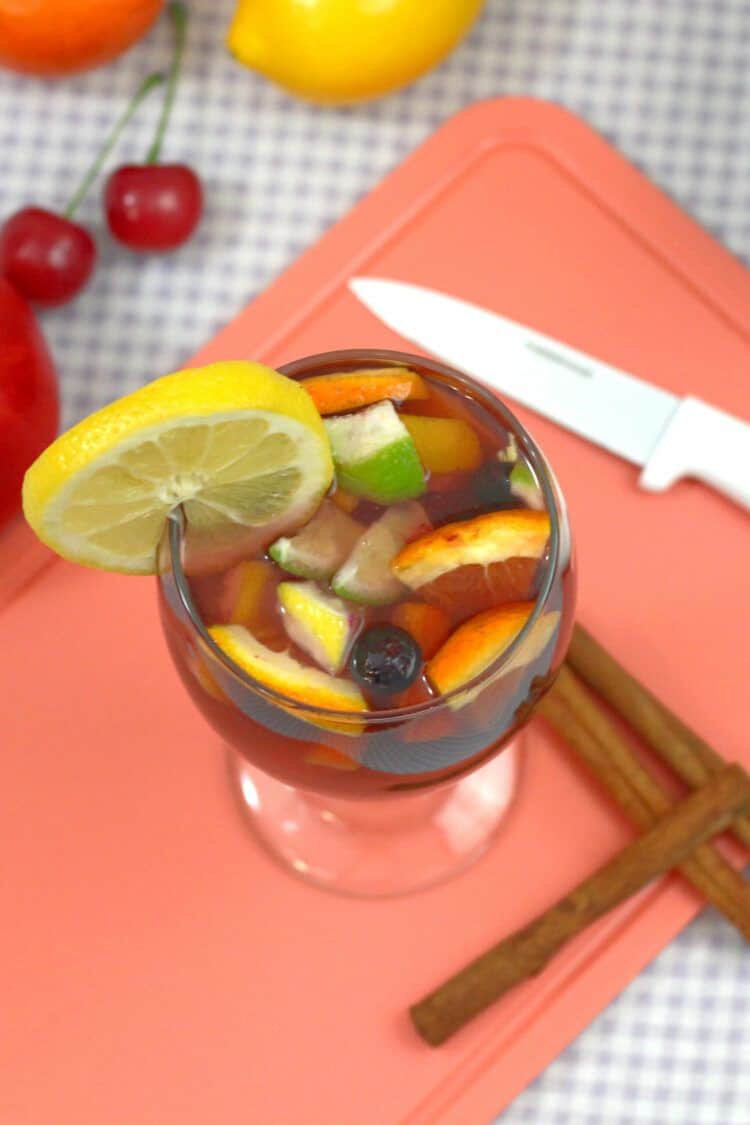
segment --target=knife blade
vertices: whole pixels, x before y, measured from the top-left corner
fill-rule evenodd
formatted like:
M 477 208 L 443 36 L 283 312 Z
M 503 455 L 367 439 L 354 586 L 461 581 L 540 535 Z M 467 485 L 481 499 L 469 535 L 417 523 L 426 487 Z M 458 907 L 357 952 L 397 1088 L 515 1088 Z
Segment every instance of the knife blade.
M 354 278 L 348 284 L 354 295 L 387 326 L 447 363 L 471 375 L 492 388 L 625 459 L 645 468 L 640 484 L 658 492 L 686 474 L 697 476 L 739 503 L 750 506 L 750 425 L 692 396 L 683 398 L 515 321 L 452 296 L 409 283 L 377 278 Z M 709 440 L 725 443 L 725 450 L 715 449 L 715 462 L 707 463 L 705 448 Z

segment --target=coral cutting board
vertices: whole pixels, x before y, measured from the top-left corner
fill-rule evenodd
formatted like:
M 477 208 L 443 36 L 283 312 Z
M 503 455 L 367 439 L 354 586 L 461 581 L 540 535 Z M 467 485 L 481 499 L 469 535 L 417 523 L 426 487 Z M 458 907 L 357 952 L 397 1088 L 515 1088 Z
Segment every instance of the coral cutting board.
M 43 571 L 2 613 L 0 815 L 4 923 L 0 935 L 0 1117 L 5 1125 L 48 1125 L 52 1121 L 115 1125 L 467 1125 L 486 1122 L 553 1058 L 695 913 L 700 903 L 675 877 L 664 880 L 575 942 L 539 979 L 517 990 L 440 1050 L 416 1040 L 404 1015 L 408 1004 L 485 946 L 541 909 L 625 841 L 628 827 L 540 725 L 533 737 L 518 800 L 498 844 L 470 872 L 443 887 L 402 900 L 371 902 L 335 898 L 290 879 L 254 844 L 230 801 L 221 746 L 187 701 L 161 643 L 151 582 L 86 572 L 59 562 Z M 496 309 L 675 391 L 699 393 L 726 409 L 750 417 L 750 278 L 743 268 L 579 120 L 544 102 L 508 100 L 482 103 L 454 118 L 202 351 L 199 360 L 252 356 L 274 363 L 331 347 L 404 345 L 347 295 L 345 281 L 368 272 L 432 285 Z M 557 469 L 570 503 L 580 553 L 580 618 L 729 758 L 750 759 L 744 714 L 750 617 L 750 523 L 740 511 L 700 486 L 685 483 L 658 497 L 639 492 L 632 467 L 520 410 Z

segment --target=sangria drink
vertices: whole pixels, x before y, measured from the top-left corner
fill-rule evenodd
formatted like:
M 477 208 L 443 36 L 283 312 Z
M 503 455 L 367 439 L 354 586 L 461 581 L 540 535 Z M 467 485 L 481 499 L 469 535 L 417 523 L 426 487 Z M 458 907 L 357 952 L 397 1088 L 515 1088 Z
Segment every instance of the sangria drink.
M 435 881 L 483 848 L 505 812 L 517 778 L 518 758 L 480 769 L 509 743 L 553 678 L 567 645 L 574 604 L 569 531 L 560 493 L 539 450 L 503 404 L 475 383 L 437 363 L 403 354 L 357 351 L 314 356 L 281 369 L 307 390 L 324 420 L 334 459 L 336 479 L 307 521 L 274 538 L 255 534 L 233 545 L 221 566 L 203 549 L 191 550 L 191 530 L 183 512 L 173 512 L 161 549 L 160 609 L 171 654 L 194 702 L 240 756 L 235 763 L 242 799 L 268 845 L 299 872 L 325 884 L 366 893 Z M 435 821 L 456 803 L 484 805 L 463 845 L 435 850 Z M 433 843 L 422 840 L 421 860 L 398 854 L 398 835 L 416 836 L 420 822 Z M 394 812 L 398 827 L 388 833 L 391 870 L 373 855 L 373 841 Z M 345 804 L 349 800 L 384 801 L 392 811 L 381 816 Z M 426 803 L 386 800 L 436 789 Z M 356 871 L 341 872 L 357 852 Z

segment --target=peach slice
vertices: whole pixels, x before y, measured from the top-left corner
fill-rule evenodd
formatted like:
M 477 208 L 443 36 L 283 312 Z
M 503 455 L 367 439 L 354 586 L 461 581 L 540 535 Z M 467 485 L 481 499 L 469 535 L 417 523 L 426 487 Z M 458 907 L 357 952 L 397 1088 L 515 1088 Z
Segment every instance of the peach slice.
M 360 763 L 340 750 L 320 744 L 313 747 L 304 755 L 304 761 L 310 764 L 319 765 L 335 769 L 349 771 L 360 769 Z
M 404 367 L 391 367 L 379 369 L 366 369 L 350 372 L 313 376 L 303 380 L 301 385 L 307 390 L 321 415 L 330 415 L 352 410 L 388 399 L 398 403 L 413 399 L 423 399 L 429 397 L 427 386 L 418 374 Z
M 482 458 L 481 446 L 476 433 L 467 422 L 459 418 L 446 418 L 402 413 L 400 417 L 413 439 L 423 466 L 432 473 L 441 474 L 474 470 L 480 465 Z
M 421 596 L 442 606 L 456 619 L 466 618 L 504 602 L 524 601 L 533 597 L 538 566 L 549 538 L 550 524 L 547 512 L 513 509 L 481 515 L 466 521 L 446 524 L 407 544 L 398 554 L 392 564 L 393 573 L 402 583 L 419 592 Z
M 427 660 L 433 656 L 451 632 L 452 624 L 449 614 L 439 606 L 417 601 L 406 601 L 397 604 L 391 612 L 390 617 L 393 624 L 403 629 L 410 634 L 420 647 L 423 657 Z
M 272 563 L 261 560 L 249 560 L 239 564 L 226 575 L 223 600 L 225 611 L 224 619 L 230 624 L 239 624 L 250 625 L 256 620 L 265 589 L 274 575 L 274 568 Z
M 454 691 L 479 675 L 503 654 L 522 630 L 531 616 L 535 603 L 527 601 L 500 606 L 482 613 L 465 622 L 452 634 L 426 666 L 426 675 L 433 687 L 442 694 Z M 540 656 L 552 639 L 558 626 L 560 613 L 553 611 L 542 615 L 532 627 L 524 643 L 503 669 L 503 674 L 527 665 Z M 469 700 L 459 700 L 459 706 Z
M 342 511 L 347 514 L 351 514 L 360 502 L 360 497 L 354 495 L 338 487 L 331 497 L 331 501 Z

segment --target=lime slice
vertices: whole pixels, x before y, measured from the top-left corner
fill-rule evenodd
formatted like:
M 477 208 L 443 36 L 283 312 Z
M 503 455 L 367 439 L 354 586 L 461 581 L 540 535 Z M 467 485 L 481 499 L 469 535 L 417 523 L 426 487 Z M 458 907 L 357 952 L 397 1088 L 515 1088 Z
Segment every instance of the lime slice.
M 406 502 L 390 508 L 362 534 L 350 556 L 332 580 L 332 587 L 339 596 L 355 602 L 373 605 L 384 605 L 398 600 L 408 589 L 395 577 L 391 568 L 392 561 L 407 541 L 429 529 L 430 523 L 421 505 L 416 502 Z
M 339 598 L 321 591 L 314 582 L 282 582 L 278 588 L 278 599 L 283 612 L 284 627 L 290 639 L 309 655 L 326 671 L 335 676 L 344 665 L 350 647 L 361 625 L 362 619 Z
M 532 509 L 540 511 L 544 509 L 544 501 L 542 493 L 536 479 L 526 462 L 517 461 L 510 473 L 509 481 L 511 493 Z
M 265 686 L 306 707 L 321 708 L 353 713 L 367 711 L 367 705 L 358 688 L 349 680 L 331 675 L 321 670 L 304 665 L 287 653 L 275 651 L 266 647 L 241 625 L 213 626 L 209 631 L 213 639 L 235 665 Z M 360 721 L 345 720 L 340 723 L 333 719 L 312 716 L 291 706 L 287 709 L 298 717 L 319 726 L 352 735 L 361 734 L 362 726 Z
M 134 574 L 154 574 L 156 550 L 169 510 L 182 503 L 189 524 L 205 542 L 228 526 L 256 528 L 302 517 L 327 489 L 332 477 L 332 462 L 322 422 L 306 392 L 293 381 L 262 365 L 244 362 L 227 362 L 165 376 L 95 413 L 58 438 L 28 470 L 23 487 L 25 517 L 40 538 L 62 556 L 85 565 Z
M 363 529 L 361 525 L 331 501 L 324 500 L 315 516 L 295 536 L 278 538 L 269 548 L 268 554 L 285 570 L 295 576 L 324 580 L 328 580 L 347 558 Z
M 424 474 L 414 441 L 390 401 L 385 401 L 355 413 L 324 420 L 331 445 L 338 484 L 349 492 L 383 504 L 414 498 L 421 495 L 425 489 Z

